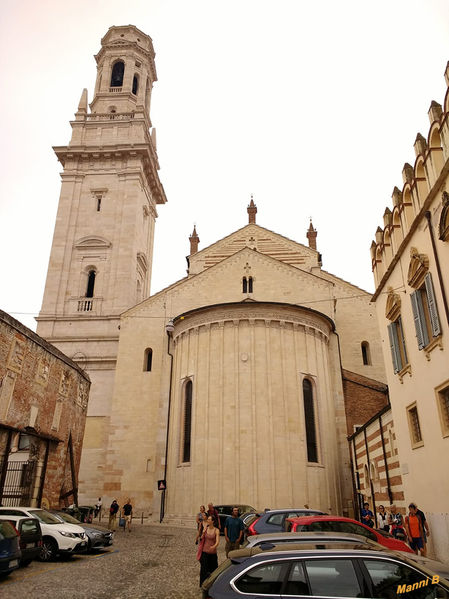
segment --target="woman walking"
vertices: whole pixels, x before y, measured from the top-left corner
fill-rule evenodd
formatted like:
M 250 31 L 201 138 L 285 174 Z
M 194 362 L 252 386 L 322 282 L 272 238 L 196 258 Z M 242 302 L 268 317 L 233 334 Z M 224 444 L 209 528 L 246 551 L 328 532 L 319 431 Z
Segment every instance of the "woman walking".
M 386 511 L 384 506 L 380 505 L 378 509 L 377 520 L 377 527 L 382 530 L 389 532 L 390 527 L 389 522 L 389 515 Z
M 200 505 L 200 511 L 197 515 L 196 517 L 197 527 L 197 533 L 195 541 L 195 544 L 198 544 L 198 542 L 206 526 L 206 522 L 207 518 L 206 510 L 204 505 Z
M 207 524 L 201 537 L 201 541 L 202 545 L 201 554 L 199 558 L 200 562 L 200 587 L 204 581 L 218 566 L 217 548 L 219 543 L 220 535 L 219 529 L 215 527 L 212 516 L 208 516 L 206 522 Z

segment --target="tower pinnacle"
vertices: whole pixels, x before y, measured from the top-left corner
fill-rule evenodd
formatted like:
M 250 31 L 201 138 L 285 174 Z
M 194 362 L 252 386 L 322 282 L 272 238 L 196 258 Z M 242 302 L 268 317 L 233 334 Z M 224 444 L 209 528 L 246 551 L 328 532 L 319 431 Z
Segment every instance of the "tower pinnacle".
M 317 230 L 313 228 L 312 220 L 310 217 L 310 223 L 309 227 L 307 231 L 307 236 L 309 243 L 309 247 L 312 249 L 317 250 L 316 240 L 317 234 Z
M 198 245 L 200 241 L 196 231 L 196 225 L 194 225 L 194 228 L 192 234 L 189 238 L 190 242 L 190 255 L 192 255 L 198 252 Z
M 251 194 L 251 199 L 250 203 L 247 208 L 247 210 L 249 218 L 249 224 L 255 224 L 256 222 L 256 218 L 257 208 L 253 200 L 253 194 Z

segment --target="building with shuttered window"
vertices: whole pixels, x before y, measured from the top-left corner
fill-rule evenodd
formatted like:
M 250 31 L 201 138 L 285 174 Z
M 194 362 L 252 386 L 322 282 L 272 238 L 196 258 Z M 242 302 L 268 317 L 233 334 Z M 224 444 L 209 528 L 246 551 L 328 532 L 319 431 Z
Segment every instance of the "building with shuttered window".
M 449 281 L 449 196 L 447 192 L 449 168 L 449 96 L 447 92 L 443 107 L 433 101 L 429 109 L 430 129 L 426 138 L 418 133 L 414 146 L 416 156 L 414 166 L 404 164 L 402 189 L 393 188 L 393 209 L 386 208 L 384 215 L 384 228 L 378 228 L 371 249 L 376 290 L 374 296 L 380 326 L 398 453 L 400 460 L 405 505 L 414 500 L 426 514 L 431 528 L 431 548 L 440 559 L 446 559 L 449 554 L 449 516 L 447 508 L 447 499 L 449 495 L 449 471 L 446 464 L 449 451 L 449 313 L 448 303 Z M 449 85 L 449 66 L 444 76 Z

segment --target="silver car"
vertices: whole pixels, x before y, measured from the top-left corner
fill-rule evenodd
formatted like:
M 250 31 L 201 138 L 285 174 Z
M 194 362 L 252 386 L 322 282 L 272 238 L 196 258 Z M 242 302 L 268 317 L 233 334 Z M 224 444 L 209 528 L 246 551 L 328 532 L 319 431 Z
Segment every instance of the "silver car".
M 316 544 L 318 549 L 320 544 L 336 542 L 361 543 L 367 543 L 369 548 L 369 543 L 375 543 L 367 538 L 360 535 L 349 533 L 316 531 L 318 532 L 291 532 L 269 533 L 254 535 L 247 537 L 246 541 L 242 544 L 241 548 L 248 548 L 260 546 L 267 549 L 279 544 L 290 543 L 312 543 Z

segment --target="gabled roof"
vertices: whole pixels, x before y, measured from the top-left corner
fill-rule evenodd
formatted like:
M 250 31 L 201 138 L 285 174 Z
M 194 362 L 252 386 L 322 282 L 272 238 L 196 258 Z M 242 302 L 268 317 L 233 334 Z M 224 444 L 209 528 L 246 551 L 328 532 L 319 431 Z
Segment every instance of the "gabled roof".
M 232 255 L 245 247 L 255 249 L 260 253 L 270 256 L 275 259 L 300 269 L 310 270 L 311 266 L 318 266 L 318 252 L 306 246 L 256 224 L 249 224 L 194 254 L 189 257 L 190 273 L 195 274 L 216 264 Z

